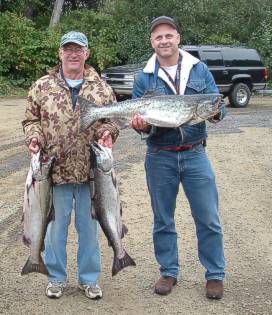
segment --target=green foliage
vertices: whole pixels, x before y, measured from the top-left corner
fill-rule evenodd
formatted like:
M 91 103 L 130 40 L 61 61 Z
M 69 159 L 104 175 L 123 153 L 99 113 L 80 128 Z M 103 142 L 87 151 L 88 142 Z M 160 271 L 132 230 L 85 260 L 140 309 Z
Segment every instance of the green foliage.
M 146 60 L 151 55 L 150 36 L 149 29 L 151 20 L 160 15 L 172 16 L 181 27 L 182 39 L 182 44 L 221 44 L 242 45 L 258 49 L 270 71 L 270 78 L 272 78 L 272 4 L 271 0 L 183 0 L 182 3 L 178 0 L 161 1 L 157 0 L 94 0 L 90 1 L 82 0 L 65 0 L 63 15 L 60 24 L 50 30 L 48 26 L 54 3 L 54 0 L 13 0 L 0 0 L 0 93 L 9 89 L 3 82 L 7 77 L 12 86 L 29 87 L 30 83 L 46 73 L 46 70 L 59 62 L 58 55 L 59 40 L 63 33 L 73 30 L 85 32 L 89 40 L 91 54 L 89 62 L 100 72 L 106 67 L 113 65 Z M 71 11 L 76 7 L 80 6 L 81 10 Z
M 55 0 L 11 0 L 0 0 L 0 11 L 4 13 L 5 12 L 11 12 L 18 15 L 21 15 L 30 19 L 39 27 L 48 26 L 52 12 Z
M 17 80 L 18 85 L 23 86 L 29 86 L 32 80 L 35 79 L 45 73 L 47 68 L 57 63 L 57 50 L 59 39 L 59 33 L 55 30 L 38 31 L 34 27 L 33 22 L 23 17 L 10 13 L 0 13 L 0 61 L 0 76 L 7 76 L 12 80 Z
M 271 20 L 269 21 L 263 21 L 255 31 L 252 35 L 250 40 L 249 43 L 250 46 L 256 48 L 261 54 L 264 60 L 265 64 L 269 66 L 269 74 L 270 84 L 272 87 L 272 33 L 272 22 Z
M 0 97 L 11 96 L 26 96 L 26 90 L 22 88 L 18 87 L 18 83 L 17 81 L 7 80 L 7 78 L 5 77 L 1 77 L 0 75 Z
M 271 21 L 272 5 L 271 0 L 257 0 L 251 2 L 247 0 L 183 0 L 182 3 L 177 0 L 160 1 L 156 0 L 152 0 L 148 1 L 144 0 L 118 0 L 109 2 L 105 9 L 109 13 L 118 21 L 118 31 L 119 55 L 122 62 L 132 62 L 138 60 L 139 56 L 150 53 L 149 32 L 150 23 L 153 18 L 162 15 L 167 15 L 173 17 L 177 22 L 181 28 L 183 44 L 221 44 L 242 45 L 247 46 L 251 45 L 251 35 L 264 23 Z M 259 47 L 261 54 L 263 47 Z

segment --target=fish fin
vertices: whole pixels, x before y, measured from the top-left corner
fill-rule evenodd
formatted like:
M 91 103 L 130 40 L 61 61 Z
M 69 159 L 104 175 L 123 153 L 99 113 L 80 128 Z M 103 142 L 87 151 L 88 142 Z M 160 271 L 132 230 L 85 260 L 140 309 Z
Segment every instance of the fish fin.
M 120 129 L 122 130 L 127 128 L 129 125 L 128 121 L 124 119 L 122 119 L 112 118 L 111 121 L 115 123 L 119 128 Z
M 52 202 L 50 209 L 50 210 L 47 215 L 46 222 L 46 227 L 44 231 L 43 238 L 43 242 L 41 246 L 41 252 L 43 252 L 45 248 L 45 244 L 44 241 L 45 241 L 45 237 L 48 225 L 50 222 L 55 220 L 55 209 L 53 204 Z
M 112 276 L 115 276 L 119 271 L 128 266 L 136 266 L 136 264 L 132 258 L 126 253 L 126 250 L 125 253 L 124 257 L 120 259 L 115 255 L 114 254 L 114 259 L 112 269 Z
M 55 209 L 53 204 L 52 202 L 50 209 L 50 210 L 47 216 L 47 226 L 48 224 L 48 223 L 55 220 Z
M 98 217 L 94 207 L 92 207 L 91 212 L 91 217 L 96 220 L 98 220 Z
M 80 96 L 78 96 L 77 100 L 80 106 L 80 110 L 84 112 L 87 108 L 93 107 L 97 107 L 98 109 L 100 106 L 101 105 L 96 105 L 96 104 L 88 100 L 87 99 Z
M 43 261 L 41 255 L 39 258 L 39 264 L 35 264 L 31 262 L 30 257 L 28 259 L 21 272 L 21 275 L 25 275 L 32 272 L 42 273 L 43 274 L 48 275 L 48 271 Z
M 30 247 L 31 243 L 31 240 L 24 235 L 23 234 L 22 240 L 24 245 L 28 247 Z
M 119 202 L 120 206 L 120 214 L 122 217 L 123 211 L 122 204 L 120 200 Z
M 117 183 L 116 176 L 114 171 L 112 171 L 111 174 L 112 182 L 115 188 L 116 190 L 117 188 Z
M 128 233 L 128 229 L 125 224 L 122 224 L 122 231 L 121 238 L 122 238 Z
M 156 90 L 150 90 L 146 91 L 142 97 L 143 98 L 150 98 L 163 95 L 165 94 L 161 93 L 158 89 Z

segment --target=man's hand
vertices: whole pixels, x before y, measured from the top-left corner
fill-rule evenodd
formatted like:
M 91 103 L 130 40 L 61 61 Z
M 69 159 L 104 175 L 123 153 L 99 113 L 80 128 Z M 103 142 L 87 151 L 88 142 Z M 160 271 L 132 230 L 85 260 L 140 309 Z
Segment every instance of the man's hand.
M 102 135 L 100 139 L 98 139 L 98 143 L 103 146 L 110 148 L 114 147 L 113 146 L 112 136 L 111 135 L 109 131 L 107 129 Z
M 38 139 L 36 138 L 32 138 L 28 148 L 30 149 L 28 150 L 32 153 L 36 154 L 40 149 L 40 147 L 38 143 Z
M 130 127 L 136 129 L 138 129 L 146 133 L 150 133 L 149 132 L 151 128 L 151 127 L 144 119 L 140 114 L 136 113 L 135 113 L 132 119 L 129 124 Z

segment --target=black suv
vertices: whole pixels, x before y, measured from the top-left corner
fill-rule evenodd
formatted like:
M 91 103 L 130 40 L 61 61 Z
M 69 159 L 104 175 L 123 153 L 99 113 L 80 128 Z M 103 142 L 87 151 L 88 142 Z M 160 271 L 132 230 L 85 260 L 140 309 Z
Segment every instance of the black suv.
M 230 105 L 234 107 L 246 107 L 250 99 L 251 92 L 264 89 L 268 78 L 268 70 L 264 65 L 258 52 L 254 49 L 241 47 L 202 45 L 200 46 L 182 46 L 181 48 L 185 50 L 205 63 L 213 75 L 216 83 L 220 91 L 224 96 L 229 98 Z M 101 76 L 113 89 L 119 99 L 126 97 L 131 97 L 134 78 L 137 73 L 145 66 L 146 62 L 145 63 L 118 66 L 105 69 Z

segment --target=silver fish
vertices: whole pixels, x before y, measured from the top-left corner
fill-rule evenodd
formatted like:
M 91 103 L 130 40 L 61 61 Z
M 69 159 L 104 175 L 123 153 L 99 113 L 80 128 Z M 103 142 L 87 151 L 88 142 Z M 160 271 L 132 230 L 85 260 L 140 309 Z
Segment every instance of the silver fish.
M 50 215 L 52 210 L 52 183 L 50 174 L 54 158 L 44 158 L 40 152 L 33 154 L 31 159 L 30 166 L 27 176 L 25 187 L 23 213 L 23 222 L 24 228 L 23 239 L 23 243 L 30 248 L 30 255 L 26 263 L 22 269 L 21 274 L 24 275 L 33 272 L 38 272 L 49 275 L 40 253 L 44 250 L 44 239 L 48 223 L 51 219 Z
M 196 124 L 215 115 L 220 111 L 223 104 L 222 99 L 223 95 L 219 94 L 205 94 L 183 95 L 160 95 L 147 93 L 144 97 L 114 103 L 103 106 L 98 106 L 87 100 L 81 97 L 78 97 L 78 101 L 80 105 L 81 117 L 81 131 L 83 131 L 91 125 L 97 120 L 104 118 L 108 118 L 112 119 L 130 121 L 135 113 L 139 113 L 145 120 L 149 124 L 161 127 L 178 127 L 187 124 L 191 125 Z
M 93 206 L 96 219 L 98 220 L 103 231 L 106 236 L 110 246 L 112 246 L 114 252 L 114 256 L 112 268 L 112 276 L 116 275 L 119 271 L 128 266 L 134 266 L 136 265 L 133 259 L 128 255 L 123 246 L 121 239 L 127 232 L 126 226 L 122 223 L 121 214 L 122 212 L 119 192 L 113 167 L 113 158 L 111 150 L 96 143 L 92 145 L 92 153 L 95 166 L 93 170 L 94 174 L 94 187 Z

